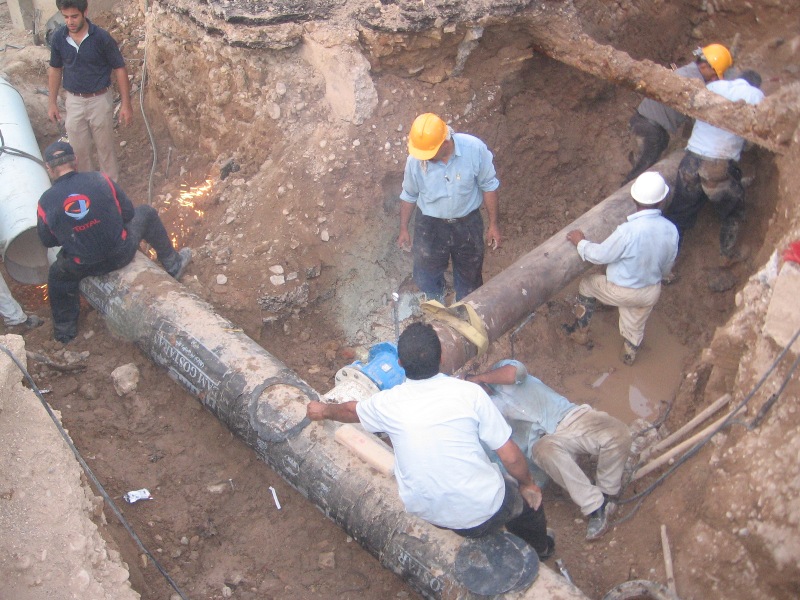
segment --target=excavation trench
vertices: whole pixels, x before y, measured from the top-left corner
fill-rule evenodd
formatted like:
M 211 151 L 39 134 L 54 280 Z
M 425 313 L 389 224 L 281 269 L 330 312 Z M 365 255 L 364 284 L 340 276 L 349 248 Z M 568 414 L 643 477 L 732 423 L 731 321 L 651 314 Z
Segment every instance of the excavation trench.
M 743 290 L 748 278 L 778 245 L 795 208 L 781 196 L 787 120 L 771 110 L 757 118 L 778 119 L 782 126 L 753 130 L 754 115 L 721 109 L 741 122 L 745 136 L 778 145 L 776 157 L 759 148 L 743 157 L 745 175 L 751 176 L 749 226 L 742 234 L 754 257 L 731 271 L 737 280 L 731 289 L 711 294 L 706 283 L 715 272 L 717 222 L 706 212 L 687 238 L 678 265 L 679 283 L 663 290 L 635 369 L 625 370 L 616 358 L 620 342 L 613 311 L 594 316 L 595 349 L 572 347 L 559 336 L 560 324 L 569 318 L 575 278 L 586 268 L 563 236 L 575 223 L 599 241 L 626 215 L 627 122 L 644 90 L 697 116 L 713 113 L 702 94 L 694 98 L 662 68 L 631 59 L 645 57 L 664 65 L 685 60 L 698 35 L 729 40 L 746 26 L 693 15 L 691 28 L 675 6 L 662 6 L 661 29 L 643 14 L 627 28 L 587 1 L 571 17 L 594 38 L 567 55 L 576 23 L 539 31 L 537 22 L 512 18 L 468 24 L 424 20 L 434 3 L 389 3 L 379 10 L 416 12 L 423 19 L 413 31 L 287 23 L 268 27 L 218 21 L 198 4 L 155 2 L 145 18 L 126 13 L 105 22 L 124 46 L 136 84 L 145 47 L 150 75 L 144 102 L 159 152 L 152 200 L 180 245 L 192 245 L 197 256 L 181 288 L 142 261 L 85 291 L 98 309 L 85 312 L 74 351 L 89 350 L 95 385 L 110 392 L 107 399 L 79 380 L 39 370 L 76 439 L 116 493 L 148 485 L 159 501 L 125 509 L 193 597 L 218 594 L 223 584 L 238 597 L 386 597 L 403 593 L 394 577 L 387 583 L 371 560 L 362 564 L 344 535 L 316 515 L 264 467 L 246 465 L 256 454 L 416 590 L 448 598 L 461 593 L 450 568 L 458 540 L 407 517 L 399 506 L 393 482 L 376 474 L 334 442 L 332 427 L 302 424 L 304 402 L 334 385 L 334 373 L 376 342 L 394 339 L 390 292 L 407 290 L 411 258 L 396 249 L 397 206 L 408 125 L 418 112 L 435 109 L 458 130 L 478 135 L 493 149 L 500 179 L 504 248 L 486 254 L 485 285 L 467 300 L 484 319 L 493 343 L 484 357 L 444 327 L 438 327 L 447 351 L 447 369 L 478 368 L 514 354 L 544 381 L 576 402 L 586 402 L 630 421 L 636 415 L 656 420 L 664 402 L 674 402 L 672 420 L 691 416 L 704 397 L 731 390 L 740 356 L 765 344 L 718 333 L 736 306 L 760 306 L 760 296 Z M 725 503 L 724 482 L 700 467 L 594 546 L 583 543 L 585 520 L 557 488 L 544 489 L 549 520 L 557 530 L 559 551 L 584 594 L 598 598 L 622 580 L 661 577 L 662 556 L 653 548 L 650 523 L 668 523 L 680 586 L 699 599 L 712 586 L 720 597 L 760 586 L 766 579 L 739 567 L 752 559 L 760 573 L 771 573 L 750 509 L 760 498 Z M 138 202 L 146 201 L 152 154 L 140 119 L 131 131 L 120 130 L 124 188 Z M 790 31 L 782 44 L 742 37 L 744 66 L 763 66 L 768 97 L 794 75 L 777 69 L 794 48 Z M 163 382 L 163 374 L 106 334 L 100 313 L 112 329 L 135 343 L 254 450 L 240 449 L 195 402 L 181 402 Z M 106 380 L 110 367 L 133 361 L 144 374 L 139 393 L 118 401 Z M 129 558 L 133 581 L 147 598 L 163 597 L 150 569 Z M 750 490 L 745 472 L 769 474 L 721 460 L 728 480 Z M 727 557 L 706 558 L 716 548 L 733 548 L 742 561 L 731 567 Z M 42 147 L 56 134 L 39 114 L 37 132 Z M 26 338 L 55 352 L 44 328 Z M 337 554 L 335 571 L 315 561 L 332 548 Z M 758 31 L 777 31 L 791 20 L 779 15 Z M 276 513 L 267 486 L 276 486 L 284 508 Z M 677 156 L 658 167 L 672 179 Z M 680 150 L 688 130 L 675 135 L 670 150 Z
M 305 405 L 320 396 L 293 372 L 206 304 L 184 290 L 163 272 L 140 254 L 130 266 L 103 277 L 84 279 L 80 289 L 116 334 L 135 344 L 205 406 L 293 486 L 383 563 L 425 596 L 433 598 L 462 598 L 468 591 L 454 573 L 454 559 L 463 539 L 419 521 L 404 512 L 392 480 L 376 473 L 333 441 L 333 427 L 310 424 L 305 417 Z M 562 231 L 509 267 L 464 300 L 475 307 L 494 341 L 590 266 L 580 261 Z M 634 209 L 626 186 L 568 226 L 565 230 L 581 228 L 589 235 L 603 239 Z M 574 587 L 542 565 L 539 576 L 523 597 L 558 598 L 583 597 Z M 444 367 L 456 370 L 471 356 L 460 357 L 453 349 L 466 345 L 449 337 L 444 342 Z M 657 165 L 669 180 L 674 179 L 675 157 Z M 328 393 L 339 401 L 353 398 L 352 392 Z

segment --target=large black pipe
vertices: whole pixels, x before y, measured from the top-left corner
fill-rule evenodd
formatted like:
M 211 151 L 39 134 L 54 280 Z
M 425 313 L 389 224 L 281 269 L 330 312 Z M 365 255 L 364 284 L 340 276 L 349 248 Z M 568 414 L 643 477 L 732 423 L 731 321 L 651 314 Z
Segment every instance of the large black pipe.
M 319 395 L 293 372 L 228 321 L 215 314 L 212 307 L 186 290 L 140 253 L 129 266 L 104 276 L 84 279 L 80 288 L 91 304 L 104 315 L 111 330 L 137 345 L 200 401 L 291 484 L 379 560 L 427 598 L 449 599 L 474 597 L 454 576 L 454 560 L 463 539 L 406 514 L 400 501 L 394 480 L 376 473 L 334 440 L 335 424 L 309 424 L 305 419 L 306 403 Z M 586 600 L 581 592 L 544 566 L 534 584 L 524 592 L 512 596 L 541 599 Z
M 573 244 L 565 238 L 568 231 L 580 228 L 591 241 L 603 241 L 634 211 L 629 184 L 621 188 L 490 280 L 465 298 L 464 302 L 472 306 L 485 325 L 490 343 L 495 341 L 522 321 L 577 277 L 593 266 L 581 260 Z M 446 326 L 434 323 L 443 346 L 442 369 L 449 374 L 456 371 L 477 354 L 477 348 L 454 330 Z M 671 187 L 674 183 L 677 167 L 684 152 L 676 152 L 650 169 L 659 171 Z

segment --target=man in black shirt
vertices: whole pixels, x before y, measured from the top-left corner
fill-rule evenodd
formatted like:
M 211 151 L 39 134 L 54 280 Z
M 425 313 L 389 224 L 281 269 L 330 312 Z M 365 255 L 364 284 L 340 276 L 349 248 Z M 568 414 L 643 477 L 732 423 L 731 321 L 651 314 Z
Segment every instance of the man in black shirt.
M 76 336 L 79 313 L 79 283 L 84 277 L 104 274 L 122 268 L 132 260 L 142 239 L 150 244 L 167 272 L 176 279 L 180 279 L 191 259 L 192 253 L 188 247 L 176 252 L 155 209 L 146 205 L 134 207 L 124 191 L 103 172 L 77 172 L 73 148 L 67 142 L 57 141 L 45 150 L 44 159 L 53 184 L 39 199 L 37 228 L 40 239 L 46 247 L 62 246 L 57 258 L 49 270 L 48 289 L 54 325 L 54 339 L 66 344 Z
M 67 92 L 65 100 L 66 114 L 65 127 L 81 168 L 88 171 L 94 170 L 91 155 L 92 146 L 96 148 L 100 169 L 115 181 L 119 179 L 113 128 L 113 109 L 112 74 L 120 95 L 119 120 L 127 126 L 132 118 L 129 81 L 124 59 L 115 41 L 107 31 L 95 25 L 86 18 L 88 0 L 56 0 L 56 4 L 66 24 L 54 32 L 50 40 L 51 48 L 48 76 L 49 98 L 48 114 L 51 121 L 58 122 L 63 118 L 57 104 L 59 89 L 62 85 Z

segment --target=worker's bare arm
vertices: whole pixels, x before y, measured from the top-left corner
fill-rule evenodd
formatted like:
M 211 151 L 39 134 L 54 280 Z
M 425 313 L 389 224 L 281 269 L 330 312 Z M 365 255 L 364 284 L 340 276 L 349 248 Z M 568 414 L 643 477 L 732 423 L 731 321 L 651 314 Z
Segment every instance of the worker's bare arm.
M 535 484 L 529 471 L 527 462 L 522 452 L 514 441 L 509 439 L 505 444 L 496 450 L 497 455 L 508 472 L 518 482 L 520 493 L 527 504 L 536 511 L 541 506 L 542 498 L 542 493 L 540 488 Z
M 311 401 L 307 407 L 307 415 L 310 420 L 314 421 L 331 420 L 346 423 L 357 423 L 359 420 L 356 410 L 357 402 L 353 401 L 337 404 L 331 404 L 315 401 Z

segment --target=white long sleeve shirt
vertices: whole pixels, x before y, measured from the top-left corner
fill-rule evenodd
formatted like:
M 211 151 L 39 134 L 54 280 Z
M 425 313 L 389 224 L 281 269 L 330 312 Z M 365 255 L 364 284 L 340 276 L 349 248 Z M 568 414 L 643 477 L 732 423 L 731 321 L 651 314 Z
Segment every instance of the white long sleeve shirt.
M 695 124 L 687 144 L 687 150 L 704 157 L 715 159 L 730 159 L 738 161 L 745 141 L 740 136 L 698 120 Z M 707 89 L 732 101 L 743 101 L 754 106 L 764 99 L 764 93 L 743 79 L 730 80 L 715 81 L 707 85 Z

